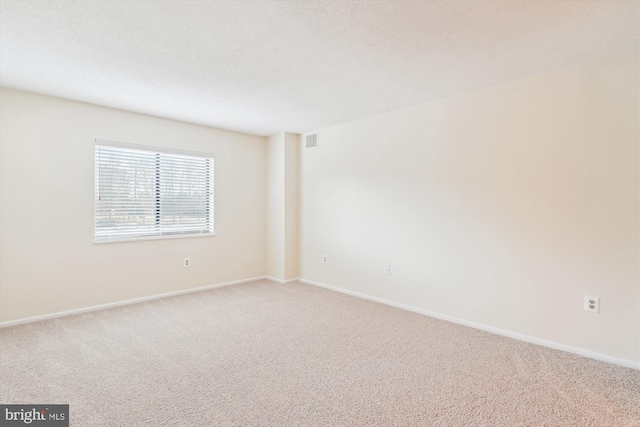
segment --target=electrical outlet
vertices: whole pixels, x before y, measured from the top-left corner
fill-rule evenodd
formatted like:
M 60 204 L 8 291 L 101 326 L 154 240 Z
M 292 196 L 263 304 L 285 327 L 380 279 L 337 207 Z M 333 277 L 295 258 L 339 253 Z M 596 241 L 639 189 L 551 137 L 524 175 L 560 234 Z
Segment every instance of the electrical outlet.
M 391 266 L 389 265 L 385 265 L 384 272 L 385 275 L 391 275 Z
M 184 258 L 183 262 L 183 266 L 186 268 L 190 267 L 191 265 L 191 263 L 190 258 Z
M 600 300 L 599 297 L 589 296 L 585 296 L 584 303 L 584 310 L 586 311 L 595 313 L 599 313 Z
M 328 256 L 325 254 L 322 259 L 323 259 L 323 263 L 327 263 L 328 259 Z

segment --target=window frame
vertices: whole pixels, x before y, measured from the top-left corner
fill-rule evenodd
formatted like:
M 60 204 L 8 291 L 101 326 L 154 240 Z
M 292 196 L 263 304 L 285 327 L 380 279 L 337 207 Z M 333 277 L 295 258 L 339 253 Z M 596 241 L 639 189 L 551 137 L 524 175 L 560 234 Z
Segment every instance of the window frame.
M 154 240 L 177 239 L 209 237 L 215 237 L 215 231 L 215 156 L 213 153 L 193 151 L 146 145 L 120 142 L 101 139 L 94 139 L 94 203 L 93 226 L 93 243 L 98 244 L 143 241 Z M 211 159 L 210 187 L 209 202 L 210 210 L 211 232 L 178 233 L 172 234 L 148 235 L 96 239 L 96 226 L 97 202 L 98 198 L 96 193 L 97 189 L 96 184 L 98 180 L 98 169 L 96 166 L 96 146 L 106 146 L 111 147 L 146 151 L 150 153 L 161 154 L 170 154 L 199 157 Z M 158 197 L 158 203 L 160 203 L 159 195 Z

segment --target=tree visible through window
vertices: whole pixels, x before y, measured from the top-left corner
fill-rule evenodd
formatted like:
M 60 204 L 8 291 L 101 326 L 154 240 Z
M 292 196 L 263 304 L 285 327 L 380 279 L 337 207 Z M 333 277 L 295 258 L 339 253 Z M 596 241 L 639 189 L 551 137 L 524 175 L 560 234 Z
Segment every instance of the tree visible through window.
M 214 160 L 212 155 L 154 149 L 147 149 L 136 146 L 96 140 L 95 152 L 95 241 L 104 241 L 174 235 L 213 234 L 213 176 Z

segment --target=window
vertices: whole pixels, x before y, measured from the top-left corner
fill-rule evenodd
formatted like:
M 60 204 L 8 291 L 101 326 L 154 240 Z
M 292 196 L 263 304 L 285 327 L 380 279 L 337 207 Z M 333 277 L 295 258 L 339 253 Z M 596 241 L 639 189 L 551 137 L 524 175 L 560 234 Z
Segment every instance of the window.
M 96 140 L 95 153 L 95 242 L 103 242 L 136 239 L 202 235 L 213 235 L 213 192 L 214 160 L 212 155 L 173 150 L 169 150 Z

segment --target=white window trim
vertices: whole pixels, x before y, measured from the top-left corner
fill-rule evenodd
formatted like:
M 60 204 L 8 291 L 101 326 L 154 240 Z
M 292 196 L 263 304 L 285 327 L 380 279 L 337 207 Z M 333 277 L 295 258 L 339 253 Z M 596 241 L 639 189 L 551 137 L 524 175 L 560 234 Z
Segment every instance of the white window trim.
M 192 151 L 186 150 L 155 146 L 138 144 L 129 143 L 125 143 L 107 140 L 95 139 L 95 145 L 99 145 L 117 147 L 142 150 L 149 151 L 156 151 L 164 153 L 173 154 L 194 156 L 210 158 L 215 158 L 215 155 L 212 153 Z
M 202 233 L 198 234 L 194 233 L 192 234 L 182 234 L 170 235 L 150 236 L 142 237 L 124 238 L 120 238 L 97 240 L 94 239 L 93 243 L 98 245 L 103 244 L 114 243 L 131 242 L 144 241 L 159 240 L 182 239 L 193 238 L 210 237 L 214 237 L 216 233 Z
M 215 159 L 214 153 L 201 152 L 163 147 L 140 144 L 126 143 L 95 138 L 94 143 L 94 148 L 96 145 L 136 149 L 150 151 L 155 151 L 163 153 L 202 157 Z M 211 237 L 216 236 L 215 232 L 192 233 L 184 234 L 170 234 L 150 236 L 118 238 L 95 240 L 95 230 L 94 228 L 94 237 L 93 241 L 94 245 L 99 245 L 113 243 L 133 242 L 159 240 L 186 239 L 192 238 Z M 213 170 L 213 178 L 215 184 L 215 167 Z M 215 190 L 213 197 L 214 198 L 213 205 L 215 210 Z M 95 205 L 94 207 L 94 216 L 95 214 Z

